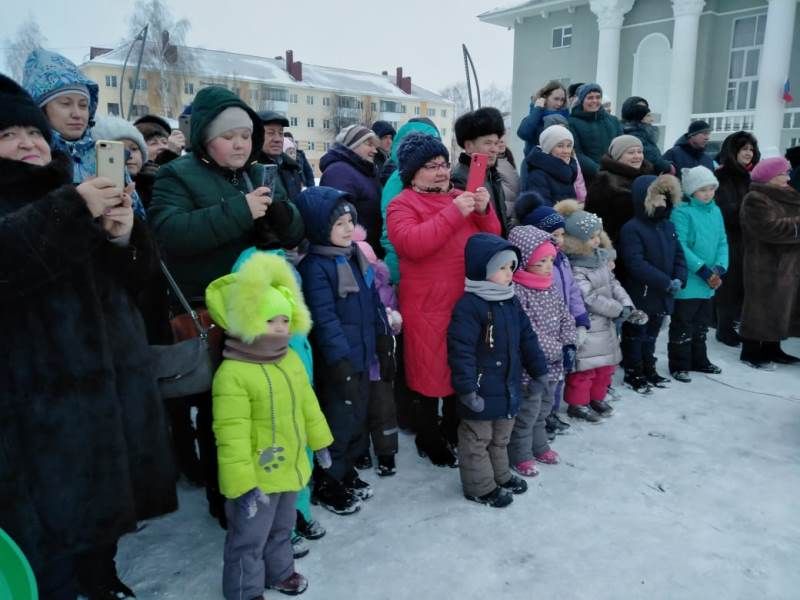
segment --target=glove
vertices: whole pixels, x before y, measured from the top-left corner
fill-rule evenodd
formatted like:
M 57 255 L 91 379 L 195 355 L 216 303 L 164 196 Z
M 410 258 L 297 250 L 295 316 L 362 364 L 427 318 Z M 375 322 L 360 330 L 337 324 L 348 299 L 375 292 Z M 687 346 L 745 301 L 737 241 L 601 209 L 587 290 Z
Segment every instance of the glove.
M 643 310 L 635 309 L 630 312 L 628 316 L 625 320 L 630 323 L 634 325 L 642 325 L 646 324 L 649 320 L 648 316 Z
M 475 392 L 471 392 L 468 394 L 463 394 L 459 396 L 459 401 L 471 411 L 477 413 L 483 412 L 485 406 L 485 402 L 483 398 Z
M 359 397 L 360 393 L 358 382 L 353 369 L 349 362 L 345 359 L 343 359 L 333 365 L 330 370 L 330 375 L 332 379 L 339 387 L 343 388 L 344 401 L 351 403 Z
M 576 347 L 573 345 L 564 345 L 563 348 L 563 367 L 565 372 L 567 373 L 571 372 L 575 364 L 576 354 Z
M 624 306 L 619 316 L 619 317 L 622 321 L 626 321 L 633 311 L 633 307 L 629 306 Z
M 327 447 L 322 449 L 318 450 L 314 452 L 318 465 L 324 470 L 329 469 L 332 465 L 332 458 Z
M 252 519 L 257 513 L 259 504 L 264 506 L 268 506 L 270 501 L 268 496 L 259 488 L 254 488 L 234 500 L 235 501 L 237 509 L 246 519 Z
M 586 327 L 580 326 L 576 328 L 576 341 L 575 345 L 576 349 L 581 348 L 586 341 L 588 337 L 588 331 Z
M 396 341 L 393 335 L 378 335 L 376 342 L 376 353 L 378 357 L 380 368 L 380 376 L 382 381 L 389 382 L 393 381 L 396 373 L 396 362 L 395 357 Z
M 673 279 L 668 286 L 666 291 L 670 294 L 674 295 L 679 292 L 682 287 L 683 283 L 680 279 Z

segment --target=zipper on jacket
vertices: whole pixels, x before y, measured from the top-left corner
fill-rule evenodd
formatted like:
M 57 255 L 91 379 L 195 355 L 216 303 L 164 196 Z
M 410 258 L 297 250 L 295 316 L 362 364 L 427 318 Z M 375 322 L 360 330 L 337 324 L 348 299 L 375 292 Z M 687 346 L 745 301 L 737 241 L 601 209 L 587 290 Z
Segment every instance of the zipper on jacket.
M 494 328 L 492 311 L 490 308 L 487 315 L 487 324 L 484 336 L 484 341 L 490 349 L 494 349 Z
M 645 284 L 643 293 L 643 297 L 646 297 L 648 293 L 648 286 L 649 285 Z
M 296 399 L 291 382 L 286 373 L 280 365 L 276 363 L 275 366 L 281 373 L 286 381 L 289 389 L 292 405 L 292 421 L 297 441 L 297 450 L 294 463 L 299 484 L 302 490 L 304 485 L 299 468 L 300 452 L 303 452 L 300 433 L 296 418 L 295 419 L 296 409 Z
M 481 370 L 479 370 L 477 378 L 477 384 L 478 390 L 480 389 L 481 379 L 483 375 L 483 371 Z

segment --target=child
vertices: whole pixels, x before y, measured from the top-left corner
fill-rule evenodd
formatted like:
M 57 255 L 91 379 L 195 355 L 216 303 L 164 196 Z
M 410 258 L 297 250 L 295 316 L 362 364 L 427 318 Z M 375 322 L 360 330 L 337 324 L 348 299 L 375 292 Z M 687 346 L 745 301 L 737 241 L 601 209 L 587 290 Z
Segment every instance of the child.
M 689 370 L 718 375 L 722 370 L 708 360 L 706 345 L 706 336 L 712 313 L 711 299 L 722 282 L 721 278 L 727 270 L 729 257 L 727 239 L 722 215 L 713 198 L 719 182 L 707 167 L 698 166 L 688 169 L 682 169 L 681 176 L 684 201 L 673 210 L 670 218 L 675 227 L 685 258 L 688 275 L 685 287 L 677 292 L 674 311 L 670 322 L 668 347 L 669 369 L 672 377 L 681 382 L 691 382 Z
M 552 125 L 544 130 L 540 136 L 540 145 L 532 149 L 525 159 L 528 171 L 523 186 L 525 190 L 532 190 L 538 192 L 542 197 L 547 205 L 552 206 L 560 200 L 575 198 L 576 194 L 575 183 L 578 171 L 578 163 L 573 154 L 573 135 L 567 127 L 560 125 Z
M 523 398 L 511 436 L 509 447 L 509 458 L 514 469 L 523 476 L 530 477 L 539 474 L 534 463 L 557 464 L 559 455 L 548 446 L 545 418 L 550 415 L 556 386 L 563 381 L 565 364 L 571 362 L 575 355 L 576 331 L 575 322 L 554 282 L 554 261 L 558 252 L 550 234 L 529 225 L 522 225 L 513 229 L 508 241 L 518 247 L 522 254 L 521 268 L 513 275 L 515 294 L 532 325 L 547 362 L 547 377 L 539 381 L 533 381 L 523 374 L 523 386 L 527 386 L 527 393 Z
M 361 501 L 373 496 L 372 486 L 360 479 L 354 465 L 367 449 L 368 371 L 378 347 L 386 348 L 385 338 L 390 332 L 385 311 L 374 286 L 374 273 L 366 259 L 352 240 L 357 214 L 346 193 L 322 185 L 303 190 L 296 202 L 306 227 L 306 234 L 310 243 L 308 255 L 297 266 L 303 282 L 303 289 L 314 323 L 310 337 L 315 353 L 316 382 L 320 391 L 321 405 L 333 432 L 334 440 L 330 450 L 333 463 L 330 469 L 315 469 L 314 500 L 335 514 L 351 514 L 361 509 Z M 383 352 L 378 355 L 382 368 L 392 363 L 394 357 Z
M 462 419 L 458 429 L 459 466 L 464 495 L 469 500 L 495 507 L 505 507 L 513 501 L 512 494 L 521 494 L 527 490 L 527 483 L 510 472 L 507 448 L 522 395 L 520 382 L 523 366 L 540 388 L 545 387 L 547 368 L 545 359 L 529 320 L 514 295 L 512 275 L 520 261 L 520 251 L 510 243 L 495 235 L 480 233 L 470 236 L 465 249 L 466 283 L 465 292 L 454 308 L 447 335 L 448 359 L 452 374 L 452 385 L 459 397 L 458 409 Z
M 635 309 L 630 298 L 613 274 L 611 265 L 616 255 L 606 234 L 602 229 L 602 221 L 594 214 L 581 210 L 577 201 L 565 201 L 559 204 L 559 211 L 565 218 L 565 232 L 563 249 L 570 259 L 576 281 L 581 290 L 585 305 L 589 312 L 591 326 L 584 343 L 578 345 L 575 371 L 567 376 L 565 398 L 569 406 L 567 413 L 570 417 L 597 423 L 601 417 L 610 417 L 613 409 L 605 399 L 616 365 L 622 360 L 615 320 L 620 319 L 641 324 L 647 323 L 647 315 Z
M 620 250 L 626 266 L 625 286 L 637 306 L 646 312 L 649 318 L 647 325 L 624 323 L 622 329 L 623 364 L 625 371 L 624 382 L 636 392 L 646 394 L 651 392 L 651 386 L 664 387 L 668 380 L 656 372 L 655 343 L 665 316 L 672 314 L 675 302 L 674 297 L 687 281 L 686 263 L 673 224 L 669 219 L 671 208 L 681 202 L 680 182 L 676 177 L 666 174 L 658 177 L 648 175 L 637 177 L 632 186 L 634 218 L 623 225 L 620 231 Z
M 307 445 L 316 451 L 320 462 L 329 465 L 330 457 L 327 448 L 333 440 L 301 360 L 288 346 L 290 334 L 309 331 L 310 319 L 297 284 L 289 267 L 281 257 L 259 254 L 250 259 L 239 272 L 214 280 L 206 290 L 206 302 L 212 319 L 227 333 L 222 363 L 215 375 L 213 385 L 213 427 L 218 449 L 220 490 L 227 499 L 225 506 L 228 526 L 224 552 L 223 591 L 225 599 L 262 598 L 265 586 L 290 594 L 301 594 L 307 587 L 307 579 L 294 571 L 291 533 L 295 523 L 295 506 L 297 494 L 309 480 L 311 467 L 304 450 Z
M 395 456 L 398 450 L 398 430 L 392 382 L 396 374 L 391 366 L 388 372 L 382 372 L 380 362 L 377 356 L 370 361 L 369 384 L 368 428 L 378 464 L 376 471 L 379 476 L 391 476 L 396 473 Z M 397 311 L 398 303 L 394 289 L 391 285 L 389 271 L 385 263 L 378 259 L 373 249 L 367 241 L 367 231 L 359 225 L 355 227 L 354 237 L 356 244 L 371 266 L 374 271 L 376 288 L 381 301 L 386 308 L 388 321 L 391 326 L 391 333 L 395 335 L 399 334 L 402 326 L 402 317 Z M 372 462 L 368 447 L 366 452 L 359 460 L 358 468 L 371 468 Z M 391 344 L 385 351 L 394 352 L 395 341 L 393 335 L 382 338 Z
M 543 205 L 540 196 L 534 192 L 526 192 L 521 194 L 517 204 L 517 214 L 521 224 L 533 226 L 551 234 L 557 249 L 553 272 L 555 286 L 561 295 L 575 321 L 576 329 L 576 346 L 580 346 L 585 341 L 590 324 L 588 313 L 584 304 L 580 289 L 574 279 L 569 259 L 561 249 L 564 239 L 564 218 L 556 209 Z M 563 433 L 570 425 L 558 416 L 564 389 L 564 380 L 557 382 L 552 410 L 546 418 L 546 429 L 551 436 L 557 433 Z

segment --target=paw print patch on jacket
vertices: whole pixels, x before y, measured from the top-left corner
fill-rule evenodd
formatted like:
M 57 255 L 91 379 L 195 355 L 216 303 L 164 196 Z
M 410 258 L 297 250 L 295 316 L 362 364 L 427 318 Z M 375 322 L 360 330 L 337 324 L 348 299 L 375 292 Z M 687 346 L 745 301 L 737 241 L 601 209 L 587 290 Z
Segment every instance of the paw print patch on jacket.
M 268 473 L 276 469 L 280 466 L 280 463 L 286 460 L 285 456 L 280 455 L 286 450 L 282 447 L 270 447 L 261 451 L 259 457 L 259 465 Z

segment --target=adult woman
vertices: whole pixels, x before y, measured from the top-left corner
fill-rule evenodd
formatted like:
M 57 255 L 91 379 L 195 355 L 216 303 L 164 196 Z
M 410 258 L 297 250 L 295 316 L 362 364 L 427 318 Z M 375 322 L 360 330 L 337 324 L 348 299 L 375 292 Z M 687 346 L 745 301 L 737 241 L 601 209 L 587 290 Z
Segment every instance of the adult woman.
M 92 599 L 132 594 L 117 578 L 113 560 L 119 536 L 135 529 L 137 521 L 176 509 L 175 478 L 161 401 L 151 373 L 152 365 L 142 323 L 131 296 L 156 267 L 154 246 L 144 226 L 133 217 L 130 197 L 104 179 L 96 178 L 74 187 L 70 156 L 49 150 L 50 130 L 42 112 L 26 92 L 10 79 L 0 75 L 0 321 L 3 333 L 3 355 L 0 361 L 0 521 L 0 525 L 17 541 L 33 565 L 42 598 L 74 599 L 80 590 Z
M 506 134 L 500 140 L 498 144 L 498 153 L 496 163 L 496 167 L 504 193 L 506 213 L 513 222 L 515 213 L 514 207 L 520 191 L 520 176 L 517 170 L 515 158 L 511 150 L 506 143 Z
M 600 168 L 595 179 L 589 187 L 584 209 L 601 217 L 604 228 L 613 243 L 617 243 L 621 227 L 635 215 L 632 199 L 632 183 L 638 176 L 653 174 L 653 166 L 644 158 L 642 142 L 632 135 L 623 135 L 615 138 L 608 147 L 608 151 L 600 160 Z
M 625 100 L 622 106 L 621 112 L 623 133 L 637 137 L 642 142 L 645 159 L 652 164 L 656 174 L 669 173 L 674 174 L 674 168 L 670 162 L 664 159 L 658 145 L 658 131 L 652 124 L 653 117 L 647 100 L 637 96 L 632 96 Z
M 465 275 L 464 250 L 469 236 L 480 231 L 500 234 L 500 223 L 490 205 L 488 192 L 483 187 L 473 194 L 450 189 L 449 154 L 444 145 L 435 137 L 419 134 L 410 134 L 398 149 L 398 170 L 404 186 L 403 191 L 391 201 L 387 213 L 387 226 L 389 238 L 399 256 L 401 276 L 399 291 L 400 304 L 404 317 L 404 353 L 407 385 L 419 395 L 415 400 L 416 442 L 419 452 L 428 456 L 434 464 L 455 466 L 456 461 L 438 427 L 438 398 L 444 398 L 444 435 L 451 444 L 456 442 L 455 400 L 447 361 L 446 334 L 454 305 L 463 292 Z
M 248 247 L 256 245 L 263 249 L 283 247 L 293 249 L 302 239 L 305 230 L 297 209 L 290 202 L 269 197 L 270 190 L 260 185 L 264 167 L 253 162 L 262 148 L 264 130 L 258 117 L 240 98 L 225 88 L 213 86 L 200 90 L 192 105 L 191 136 L 192 152 L 159 168 L 155 181 L 149 219 L 173 276 L 190 302 L 196 305 L 203 304 L 206 286 L 212 281 L 229 273 L 240 254 Z M 217 488 L 216 448 L 211 427 L 210 393 L 190 400 L 198 404 L 197 431 L 210 512 L 224 524 L 223 500 Z
M 599 162 L 602 156 L 607 150 L 613 138 L 623 134 L 622 127 L 618 119 L 606 111 L 602 105 L 602 89 L 597 83 L 586 83 L 578 89 L 576 106 L 572 110 L 569 120 L 569 124 L 574 136 L 575 151 L 584 177 L 590 185 L 600 168 Z
M 740 213 L 742 230 L 744 295 L 741 331 L 742 343 L 741 360 L 757 368 L 769 368 L 771 363 L 792 364 L 800 361 L 797 357 L 791 356 L 780 350 L 780 340 L 800 335 L 800 224 L 800 193 L 789 186 L 789 163 L 782 157 L 773 157 L 759 162 L 751 173 L 752 182 L 748 193 L 743 199 Z
M 719 182 L 719 187 L 715 196 L 715 200 L 723 215 L 729 250 L 729 265 L 727 273 L 723 277 L 723 284 L 717 291 L 714 298 L 717 322 L 716 339 L 729 346 L 738 346 L 741 340 L 735 328 L 736 323 L 740 320 L 744 289 L 742 268 L 743 252 L 740 219 L 740 210 L 743 198 L 748 193 L 750 185 L 750 173 L 760 160 L 760 154 L 756 138 L 748 132 L 739 131 L 726 138 L 716 159 L 721 165 L 715 174 Z
M 539 137 L 545 127 L 544 118 L 549 115 L 556 114 L 562 115 L 565 119 L 569 117 L 569 112 L 566 108 L 566 90 L 561 82 L 555 80 L 551 80 L 538 90 L 531 100 L 529 114 L 521 122 L 517 131 L 517 136 L 525 142 L 524 155 L 527 156 L 532 149 L 539 144 Z
M 350 194 L 351 200 L 357 211 L 359 222 L 367 231 L 367 241 L 380 259 L 385 255 L 384 250 L 380 243 L 382 224 L 380 205 L 381 190 L 374 160 L 378 151 L 379 139 L 371 129 L 358 125 L 353 125 L 344 129 L 337 135 L 335 144 L 320 160 L 321 177 L 320 185 L 335 188 Z

